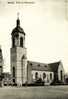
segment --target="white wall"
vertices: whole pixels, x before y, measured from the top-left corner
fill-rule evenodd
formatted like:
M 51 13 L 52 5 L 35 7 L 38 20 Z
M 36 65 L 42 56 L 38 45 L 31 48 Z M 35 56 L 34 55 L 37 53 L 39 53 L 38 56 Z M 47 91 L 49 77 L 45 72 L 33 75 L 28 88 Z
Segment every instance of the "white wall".
M 32 70 L 31 74 L 32 72 L 32 78 L 34 82 L 35 78 L 35 73 L 38 72 L 38 77 L 40 78 L 41 77 L 43 81 L 43 73 L 47 74 L 46 75 L 45 82 L 46 85 L 48 83 L 49 84 L 53 81 L 54 77 L 54 76 L 53 72 L 46 71 L 42 71 Z M 50 72 L 52 75 L 52 79 L 50 79 Z

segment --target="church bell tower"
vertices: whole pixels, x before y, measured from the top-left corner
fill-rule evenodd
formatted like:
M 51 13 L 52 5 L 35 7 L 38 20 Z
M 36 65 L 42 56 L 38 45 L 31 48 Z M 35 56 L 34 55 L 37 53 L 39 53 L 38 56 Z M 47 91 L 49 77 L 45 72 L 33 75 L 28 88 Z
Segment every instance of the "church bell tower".
M 12 46 L 10 50 L 11 58 L 11 66 L 12 80 L 13 84 L 21 85 L 27 82 L 27 59 L 26 55 L 27 51 L 26 53 L 25 42 L 25 33 L 23 29 L 22 27 L 21 29 L 20 22 L 19 16 L 16 21 L 16 27 L 13 29 L 11 34 L 12 38 Z

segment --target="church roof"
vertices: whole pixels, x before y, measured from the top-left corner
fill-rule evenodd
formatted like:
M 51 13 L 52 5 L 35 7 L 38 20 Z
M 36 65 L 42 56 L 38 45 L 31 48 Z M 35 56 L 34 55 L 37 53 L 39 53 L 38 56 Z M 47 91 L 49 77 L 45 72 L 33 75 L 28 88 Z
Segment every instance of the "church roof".
M 25 35 L 25 33 L 23 29 L 19 26 L 20 27 L 15 27 L 12 32 L 12 34 L 16 32 L 19 33 L 21 33 Z
M 29 61 L 27 62 L 29 66 L 30 64 L 32 69 L 32 70 L 45 71 L 57 72 L 60 62 L 57 62 L 48 64 L 37 62 Z
M 38 62 L 28 61 L 28 64 L 31 65 L 32 70 L 45 71 L 51 71 L 51 68 L 47 65 L 49 64 L 46 64 Z
M 18 18 L 16 22 L 16 27 L 12 30 L 12 34 L 17 33 L 21 33 L 25 35 L 25 33 L 23 29 L 24 28 L 21 28 L 20 24 L 20 20 Z

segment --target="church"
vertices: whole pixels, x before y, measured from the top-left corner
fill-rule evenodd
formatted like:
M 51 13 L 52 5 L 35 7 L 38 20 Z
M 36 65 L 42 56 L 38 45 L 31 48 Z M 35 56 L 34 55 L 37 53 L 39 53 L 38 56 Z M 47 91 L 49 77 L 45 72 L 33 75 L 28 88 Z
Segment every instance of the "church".
M 64 83 L 64 76 L 65 74 L 62 62 L 60 61 L 52 63 L 46 64 L 47 63 L 43 63 L 31 61 L 30 62 L 27 58 L 27 49 L 25 47 L 25 35 L 26 35 L 23 29 L 24 28 L 21 28 L 20 24 L 20 20 L 18 17 L 16 21 L 16 26 L 12 31 L 11 35 L 12 41 L 12 46 L 10 50 L 11 67 L 12 79 L 13 84 L 17 84 L 19 87 L 19 85 L 22 86 L 22 85 L 27 83 L 28 84 L 32 84 L 37 82 L 40 81 L 40 78 L 43 83 L 44 81 L 44 85 L 49 85 L 53 83 L 53 82 L 56 83 L 61 82 L 59 83 Z

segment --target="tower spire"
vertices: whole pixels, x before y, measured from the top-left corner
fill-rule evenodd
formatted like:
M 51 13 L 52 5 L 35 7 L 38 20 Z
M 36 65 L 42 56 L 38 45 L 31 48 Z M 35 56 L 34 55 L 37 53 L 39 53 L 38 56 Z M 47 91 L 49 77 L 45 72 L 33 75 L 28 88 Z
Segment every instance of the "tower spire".
M 18 28 L 20 25 L 19 15 L 19 11 L 17 14 L 17 21 L 16 24 Z

